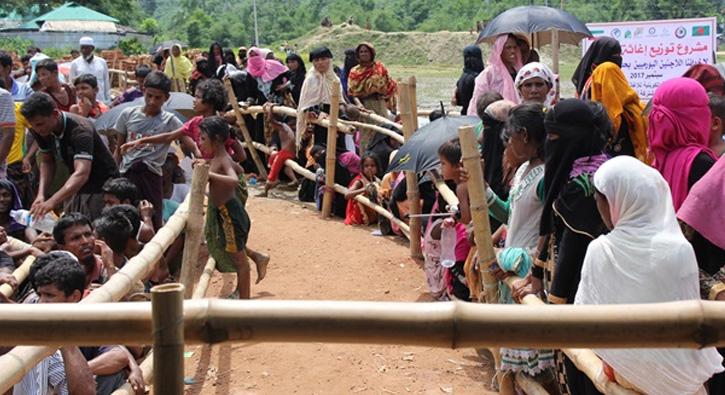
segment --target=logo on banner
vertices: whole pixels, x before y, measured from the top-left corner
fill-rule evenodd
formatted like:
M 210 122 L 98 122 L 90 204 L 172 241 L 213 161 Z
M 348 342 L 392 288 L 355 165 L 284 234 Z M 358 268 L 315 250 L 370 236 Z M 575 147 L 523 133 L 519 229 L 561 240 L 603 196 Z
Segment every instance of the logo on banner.
M 619 38 L 621 35 L 621 30 L 618 28 L 616 28 L 611 31 L 611 33 L 612 37 L 617 38 Z
M 697 36 L 709 36 L 710 34 L 710 26 L 705 25 L 702 25 L 698 26 L 693 26 L 692 31 L 692 36 L 696 37 Z
M 654 36 L 656 35 L 656 31 L 657 31 L 655 27 L 650 27 L 648 31 L 648 33 L 650 36 Z
M 680 39 L 685 37 L 687 35 L 687 31 L 684 27 L 680 26 L 675 31 L 675 36 Z

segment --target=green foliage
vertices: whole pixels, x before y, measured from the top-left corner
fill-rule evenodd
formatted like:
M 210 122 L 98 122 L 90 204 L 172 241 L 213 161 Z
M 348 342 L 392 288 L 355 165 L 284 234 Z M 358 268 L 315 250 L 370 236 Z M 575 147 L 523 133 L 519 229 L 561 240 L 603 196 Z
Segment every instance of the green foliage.
M 141 20 L 143 16 L 143 12 L 138 0 L 74 0 L 72 1 L 80 5 L 108 15 L 118 19 L 122 25 L 133 26 L 137 25 Z M 0 13 L 8 13 L 12 11 L 16 11 L 22 15 L 26 14 L 30 3 L 35 4 L 39 7 L 40 14 L 47 12 L 64 4 L 67 0 L 47 0 L 40 2 L 30 2 L 27 0 L 3 0 L 0 4 Z
M 72 49 L 76 49 L 74 48 L 69 47 L 65 48 L 43 48 L 42 50 L 44 54 L 52 58 L 53 59 L 60 59 L 67 55 L 69 55 Z
M 27 48 L 34 45 L 31 40 L 22 39 L 18 37 L 0 37 L 0 48 L 5 51 L 11 52 L 15 52 L 19 56 L 23 56 L 26 52 Z
M 159 25 L 156 19 L 152 18 L 144 18 L 139 25 L 139 31 L 153 35 L 157 34 L 159 30 Z
M 147 52 L 147 48 L 143 47 L 145 46 L 135 38 L 128 39 L 124 39 L 119 41 L 118 48 L 126 55 L 132 55 L 143 54 Z

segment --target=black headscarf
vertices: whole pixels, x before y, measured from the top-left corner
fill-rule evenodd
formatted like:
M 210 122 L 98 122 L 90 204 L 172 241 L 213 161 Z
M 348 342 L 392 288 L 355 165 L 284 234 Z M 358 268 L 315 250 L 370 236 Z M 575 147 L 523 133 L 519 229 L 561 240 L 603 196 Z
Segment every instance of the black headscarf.
M 462 106 L 462 115 L 467 113 L 469 103 L 473 95 L 475 84 L 475 79 L 484 68 L 484 64 L 481 49 L 475 45 L 471 45 L 464 48 L 463 52 L 464 60 L 464 66 L 462 74 L 457 82 L 456 99 L 457 103 Z
M 350 72 L 358 63 L 356 52 L 354 48 L 349 48 L 344 51 L 345 58 L 344 63 L 345 78 L 347 78 Z
M 226 64 L 230 64 L 234 66 L 235 68 L 239 69 L 239 66 L 236 60 L 236 58 L 232 50 L 233 49 L 228 48 L 227 49 L 223 49 L 223 53 L 222 51 L 224 61 Z
M 377 157 L 381 166 L 378 167 L 378 178 L 382 178 L 385 173 L 385 169 L 387 168 L 391 153 L 397 149 L 398 145 L 393 142 L 392 138 L 382 133 L 375 133 L 375 134 L 366 147 L 365 152 L 369 152 L 375 154 Z M 389 130 L 400 133 L 393 126 L 384 126 Z
M 291 61 L 297 62 L 299 66 L 297 70 L 295 71 L 290 70 L 288 74 L 292 86 L 291 91 L 292 96 L 296 103 L 298 103 L 300 97 L 302 85 L 306 76 L 306 68 L 305 64 L 303 60 L 298 54 L 294 53 L 290 53 L 287 57 L 285 63 L 289 63 Z
M 506 199 L 508 195 L 509 189 L 503 179 L 503 159 L 505 146 L 501 138 L 501 132 L 506 122 L 496 119 L 487 113 L 484 113 L 482 120 L 483 130 L 482 155 L 485 165 L 485 171 L 484 178 L 486 182 L 497 195 L 502 199 Z
M 560 102 L 547 112 L 544 122 L 547 134 L 555 133 L 559 135 L 559 139 L 553 140 L 546 139 L 545 148 L 545 199 L 540 228 L 540 235 L 547 235 L 553 231 L 553 204 L 569 180 L 574 161 L 579 158 L 602 154 L 605 145 L 607 132 L 611 126 L 606 110 L 599 103 L 583 101 L 578 99 L 567 99 Z M 597 214 L 595 219 L 581 218 L 585 225 L 590 222 L 597 226 L 602 221 Z
M 581 95 L 584 87 L 592 72 L 592 66 L 597 65 L 608 61 L 616 64 L 621 67 L 622 61 L 622 51 L 620 43 L 616 39 L 609 37 L 600 37 L 593 42 L 585 54 L 582 58 L 573 75 L 572 80 L 578 94 Z
M 312 50 L 309 55 L 309 61 L 311 62 L 315 60 L 316 59 L 324 58 L 328 58 L 332 59 L 333 55 L 329 48 L 325 47 L 319 47 Z
M 213 42 L 210 47 L 208 58 L 208 65 L 205 74 L 208 78 L 216 77 L 218 67 L 222 65 L 217 62 L 214 52 L 214 47 L 219 47 L 223 59 L 224 53 L 223 48 L 218 42 Z

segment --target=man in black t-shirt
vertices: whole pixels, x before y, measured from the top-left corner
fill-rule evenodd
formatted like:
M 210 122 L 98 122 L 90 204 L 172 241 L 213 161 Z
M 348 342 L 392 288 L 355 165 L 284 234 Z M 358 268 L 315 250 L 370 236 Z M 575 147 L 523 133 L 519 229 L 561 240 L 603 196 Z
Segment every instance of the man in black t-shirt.
M 30 212 L 33 217 L 40 218 L 62 203 L 66 212 L 79 212 L 93 219 L 99 217 L 103 207 L 102 187 L 107 179 L 118 177 L 118 168 L 108 149 L 103 143 L 91 122 L 85 118 L 58 110 L 50 96 L 37 91 L 24 102 L 21 112 L 31 126 L 31 131 L 38 144 L 41 154 L 39 189 L 36 199 L 32 205 Z M 46 199 L 50 186 L 55 174 L 56 164 L 59 158 L 68 168 L 70 176 L 63 186 L 54 194 Z

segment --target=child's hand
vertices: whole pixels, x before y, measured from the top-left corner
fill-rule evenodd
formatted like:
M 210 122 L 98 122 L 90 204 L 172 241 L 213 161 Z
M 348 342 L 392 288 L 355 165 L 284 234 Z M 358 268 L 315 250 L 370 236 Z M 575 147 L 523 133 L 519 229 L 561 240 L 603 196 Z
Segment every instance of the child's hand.
M 139 203 L 139 208 L 138 206 L 140 216 L 144 219 L 153 217 L 153 212 L 154 206 L 149 201 L 145 200 L 141 200 Z
M 442 228 L 452 228 L 455 226 L 456 222 L 453 218 L 445 218 L 442 222 Z
M 134 141 L 128 142 L 122 145 L 121 144 L 120 151 L 123 156 L 124 155 L 128 152 L 137 149 L 139 145 L 139 140 Z
M 113 260 L 113 252 L 107 244 L 103 241 L 99 239 L 95 239 L 95 253 L 100 255 L 104 265 L 107 267 L 115 267 Z
M 462 183 L 466 183 L 468 182 L 470 178 L 470 174 L 468 170 L 463 165 L 459 165 L 459 178 L 461 182 Z M 481 162 L 481 166 L 482 174 L 485 174 L 484 169 L 485 171 L 485 160 L 481 158 L 480 164 Z
M 201 158 L 197 158 L 192 161 L 192 167 L 194 167 L 197 165 L 204 165 L 208 164 L 208 161 L 205 159 Z

